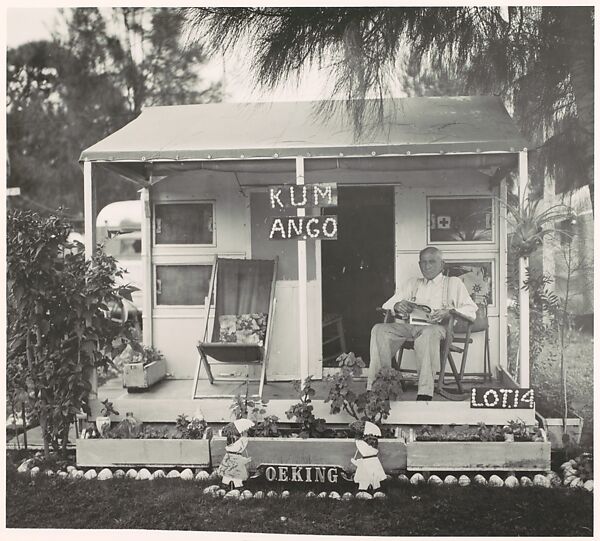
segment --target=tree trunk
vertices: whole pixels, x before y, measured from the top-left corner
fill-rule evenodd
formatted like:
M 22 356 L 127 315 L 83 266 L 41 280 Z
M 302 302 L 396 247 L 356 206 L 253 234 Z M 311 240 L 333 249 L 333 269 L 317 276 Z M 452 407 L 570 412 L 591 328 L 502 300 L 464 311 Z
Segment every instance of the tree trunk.
M 582 147 L 582 154 L 584 161 L 584 167 L 587 174 L 586 184 L 588 185 L 593 210 L 594 195 L 594 52 L 593 7 L 569 7 L 567 8 L 560 8 L 563 15 L 562 20 L 562 32 L 566 42 L 570 66 L 571 84 L 575 99 L 580 140 Z
M 42 404 L 39 415 L 40 427 L 42 432 L 44 453 L 45 458 L 49 458 L 50 454 L 50 450 L 48 438 L 48 431 L 47 412 L 45 408 L 45 404 Z
M 41 390 L 39 388 L 35 371 L 35 367 L 34 358 L 35 354 L 31 340 L 31 332 L 28 332 L 26 336 L 26 353 L 29 372 L 34 387 L 33 391 L 36 396 L 39 396 L 39 403 L 41 404 L 39 416 L 40 426 L 42 433 L 44 452 L 45 457 L 48 458 L 50 454 L 47 433 L 47 412 L 45 409 L 45 404 L 42 400 Z M 35 325 L 30 325 L 31 329 Z
M 61 436 L 61 453 L 64 458 L 66 458 L 67 454 L 67 447 L 69 434 L 70 424 L 67 420 L 66 425 L 63 429 Z

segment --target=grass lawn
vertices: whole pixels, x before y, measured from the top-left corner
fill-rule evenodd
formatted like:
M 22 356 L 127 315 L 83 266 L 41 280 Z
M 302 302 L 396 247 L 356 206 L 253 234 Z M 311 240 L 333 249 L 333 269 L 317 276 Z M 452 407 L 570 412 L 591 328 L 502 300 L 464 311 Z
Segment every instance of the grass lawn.
M 586 491 L 569 489 L 519 488 L 404 486 L 388 487 L 388 500 L 358 501 L 345 502 L 328 499 L 306 500 L 297 486 L 290 487 L 290 499 L 225 501 L 201 494 L 205 484 L 165 479 L 154 481 L 117 480 L 103 481 L 63 481 L 43 477 L 34 481 L 11 468 L 7 471 L 6 522 L 7 528 L 92 528 L 219 531 L 306 534 L 366 535 L 396 535 L 581 536 L 591 536 L 593 525 L 593 496 Z

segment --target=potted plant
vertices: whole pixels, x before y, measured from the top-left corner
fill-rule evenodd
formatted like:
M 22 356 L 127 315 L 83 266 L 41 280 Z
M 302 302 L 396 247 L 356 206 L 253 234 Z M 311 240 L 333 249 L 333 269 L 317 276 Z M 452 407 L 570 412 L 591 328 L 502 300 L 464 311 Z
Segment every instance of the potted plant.
M 113 403 L 106 399 L 102 403 L 101 415 L 96 418 L 96 426 L 101 436 L 103 436 L 108 429 L 110 428 L 111 424 L 111 419 L 110 415 L 114 415 L 118 416 L 120 413 L 113 408 Z
M 152 347 L 148 347 L 132 342 L 124 352 L 126 358 L 123 364 L 123 386 L 127 388 L 129 393 L 141 390 L 146 390 L 159 381 L 166 377 L 166 361 L 163 355 L 156 349 Z

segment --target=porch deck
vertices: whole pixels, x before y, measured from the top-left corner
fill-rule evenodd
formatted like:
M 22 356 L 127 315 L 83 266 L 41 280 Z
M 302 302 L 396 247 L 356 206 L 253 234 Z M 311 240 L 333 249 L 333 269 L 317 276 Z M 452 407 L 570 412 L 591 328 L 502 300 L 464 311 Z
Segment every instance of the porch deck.
M 120 379 L 116 378 L 107 382 L 98 389 L 98 399 L 91 402 L 92 418 L 99 414 L 102 400 L 109 399 L 122 416 L 131 411 L 140 420 L 146 422 L 174 422 L 179 414 L 193 415 L 200 412 L 209 423 L 231 422 L 230 405 L 232 401 L 231 395 L 245 394 L 245 382 L 225 382 L 212 385 L 206 380 L 198 381 L 197 394 L 203 398 L 191 399 L 193 380 L 164 379 L 146 392 L 132 393 L 123 388 Z M 416 388 L 411 386 L 406 391 L 400 401 L 393 402 L 390 415 L 385 422 L 400 425 L 444 424 L 475 424 L 482 421 L 488 424 L 504 424 L 510 419 L 518 417 L 534 425 L 534 410 L 513 411 L 497 409 L 472 409 L 469 400 L 459 401 L 448 400 L 436 394 L 431 402 L 416 402 Z M 282 423 L 288 421 L 285 412 L 299 400 L 291 382 L 270 382 L 264 387 L 263 400 L 268 402 L 267 410 L 269 415 L 276 415 Z M 313 402 L 315 416 L 325 418 L 328 422 L 346 424 L 354 419 L 343 413 L 331 415 L 330 404 L 325 402 L 328 390 L 326 381 L 314 381 L 313 386 L 316 392 Z M 360 392 L 366 385 L 366 380 L 357 380 L 354 387 Z M 258 383 L 249 385 L 249 396 L 257 393 Z M 466 390 L 482 383 L 465 384 Z

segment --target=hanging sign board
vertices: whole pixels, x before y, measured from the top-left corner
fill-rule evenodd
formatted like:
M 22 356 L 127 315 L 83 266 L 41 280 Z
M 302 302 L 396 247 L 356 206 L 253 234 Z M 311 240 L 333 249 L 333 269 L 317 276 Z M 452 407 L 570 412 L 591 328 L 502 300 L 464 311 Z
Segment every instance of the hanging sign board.
M 352 480 L 352 475 L 347 475 L 343 468 L 339 466 L 323 465 L 290 465 L 286 464 L 280 465 L 261 464 L 257 469 L 258 475 L 270 482 L 287 482 L 310 483 L 337 483 L 343 480 L 347 481 Z
M 336 183 L 321 183 L 317 184 L 291 185 L 275 186 L 269 187 L 269 199 L 271 209 L 278 210 L 282 210 L 298 208 L 311 208 L 332 207 L 337 206 L 337 187 Z
M 328 215 L 326 216 L 295 216 L 271 217 L 269 240 L 337 240 L 337 215 Z
M 504 409 L 532 409 L 535 407 L 534 394 L 534 390 L 530 388 L 509 389 L 501 388 L 487 388 L 473 388 L 471 394 L 471 408 Z

